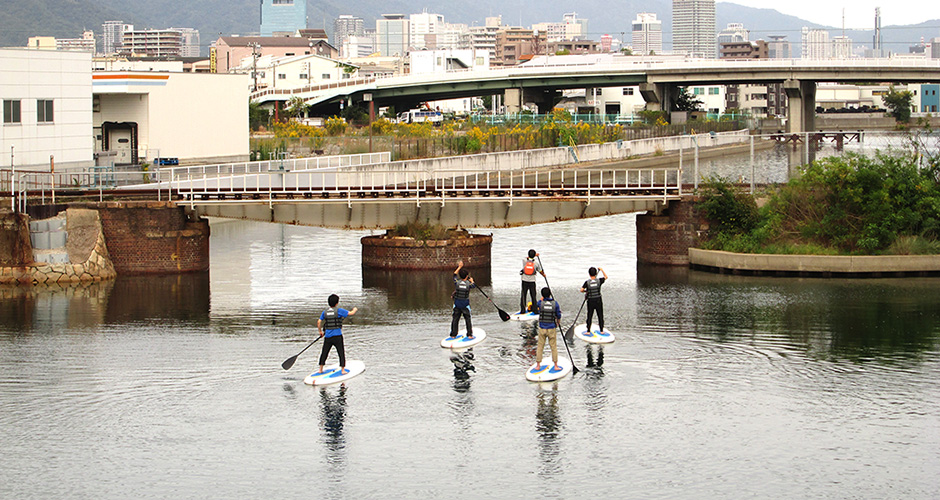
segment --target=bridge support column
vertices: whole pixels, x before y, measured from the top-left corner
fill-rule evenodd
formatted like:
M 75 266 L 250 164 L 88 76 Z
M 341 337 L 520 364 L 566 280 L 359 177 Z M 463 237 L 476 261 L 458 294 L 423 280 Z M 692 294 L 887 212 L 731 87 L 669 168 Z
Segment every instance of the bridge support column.
M 813 81 L 799 80 L 788 80 L 784 82 L 783 87 L 788 99 L 788 120 L 787 129 L 788 133 L 814 132 L 815 128 L 815 117 L 816 83 Z
M 511 88 L 507 88 L 504 93 L 504 103 L 507 113 L 517 113 L 521 112 L 523 103 L 523 93 L 522 89 Z
M 639 86 L 640 93 L 646 102 L 646 109 L 650 111 L 662 111 L 667 113 L 667 116 L 678 96 L 678 86 L 673 84 L 655 83 L 641 83 Z
M 659 213 L 649 212 L 637 215 L 637 259 L 639 263 L 664 265 L 685 266 L 689 265 L 688 248 L 697 246 L 702 237 L 706 236 L 708 229 L 708 223 L 695 207 L 695 198 L 685 195 L 681 201 L 671 201 L 668 207 Z

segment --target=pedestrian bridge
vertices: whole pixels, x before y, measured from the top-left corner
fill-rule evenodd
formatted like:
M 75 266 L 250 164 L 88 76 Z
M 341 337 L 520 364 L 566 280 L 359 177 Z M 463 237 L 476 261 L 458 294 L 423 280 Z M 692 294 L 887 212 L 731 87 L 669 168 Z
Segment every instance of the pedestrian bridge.
M 391 162 L 388 153 L 335 157 L 312 163 L 310 159 L 161 169 L 159 190 L 201 216 L 218 217 L 350 229 L 389 229 L 401 224 L 419 221 L 464 228 L 509 227 L 633 212 L 659 211 L 682 196 L 682 168 L 626 168 L 621 163 L 632 157 L 693 148 L 748 144 L 752 139 L 746 130 L 732 132 L 657 138 L 601 144 Z

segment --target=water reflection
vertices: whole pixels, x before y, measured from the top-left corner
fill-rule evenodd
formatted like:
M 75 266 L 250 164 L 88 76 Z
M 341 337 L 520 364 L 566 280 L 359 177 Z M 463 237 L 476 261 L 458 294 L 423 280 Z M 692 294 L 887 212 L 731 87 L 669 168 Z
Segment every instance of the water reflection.
M 20 333 L 53 326 L 79 329 L 93 327 L 102 322 L 105 317 L 109 299 L 114 282 L 82 283 L 57 285 L 0 287 L 0 317 L 4 318 L 4 329 L 8 329 L 15 333 Z
M 558 405 L 557 382 L 548 390 L 541 390 L 537 391 L 536 429 L 538 433 L 539 465 L 539 476 L 550 477 L 559 474 L 563 469 L 560 458 L 560 436 L 562 429 L 562 425 L 559 413 Z
M 587 344 L 585 347 L 586 361 L 587 375 L 594 378 L 602 376 L 603 372 L 602 368 L 604 363 L 604 349 L 602 345 Z
M 108 304 L 106 319 L 109 323 L 120 323 L 145 319 L 171 319 L 200 324 L 208 323 L 210 307 L 209 272 L 159 276 L 131 276 L 117 277 Z
M 465 392 L 469 390 L 470 386 L 470 370 L 475 372 L 475 368 L 472 363 L 474 359 L 473 349 L 471 348 L 463 352 L 455 351 L 451 355 L 450 360 L 454 365 L 454 389 L 458 392 Z
M 321 387 L 319 393 L 321 408 L 320 415 L 321 425 L 323 429 L 323 441 L 327 448 L 326 458 L 328 463 L 334 465 L 344 465 L 346 461 L 346 443 L 344 430 L 347 408 L 345 383 L 336 388 Z
M 454 304 L 450 294 L 454 291 L 453 271 L 426 271 L 384 270 L 362 267 L 362 288 L 374 288 L 386 292 L 389 308 L 410 310 L 449 309 Z M 491 285 L 491 275 L 490 268 L 471 269 L 471 275 L 478 286 L 484 287 Z

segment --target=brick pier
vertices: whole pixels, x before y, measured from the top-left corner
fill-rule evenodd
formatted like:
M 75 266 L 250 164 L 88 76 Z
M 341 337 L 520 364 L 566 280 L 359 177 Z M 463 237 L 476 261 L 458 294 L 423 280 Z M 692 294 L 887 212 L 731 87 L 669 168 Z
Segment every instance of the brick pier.
M 637 258 L 639 263 L 666 265 L 689 266 L 688 248 L 697 246 L 702 237 L 706 236 L 709 224 L 695 208 L 695 198 L 691 196 L 684 196 L 681 201 L 672 201 L 667 208 L 658 215 L 649 213 L 637 215 Z

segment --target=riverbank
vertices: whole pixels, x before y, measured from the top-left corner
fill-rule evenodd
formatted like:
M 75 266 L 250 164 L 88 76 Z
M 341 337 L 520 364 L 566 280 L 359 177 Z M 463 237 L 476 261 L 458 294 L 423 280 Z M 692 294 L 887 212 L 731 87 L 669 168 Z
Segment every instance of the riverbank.
M 940 255 L 894 255 L 872 256 L 831 255 L 748 254 L 696 248 L 689 248 L 689 264 L 691 268 L 715 272 L 748 275 L 846 277 L 873 277 L 940 276 Z

